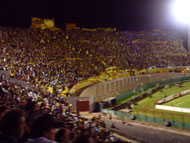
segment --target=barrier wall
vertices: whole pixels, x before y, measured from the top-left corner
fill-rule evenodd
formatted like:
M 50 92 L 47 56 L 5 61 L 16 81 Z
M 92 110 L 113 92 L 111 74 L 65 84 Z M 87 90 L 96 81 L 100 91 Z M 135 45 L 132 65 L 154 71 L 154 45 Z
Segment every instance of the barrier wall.
M 83 97 L 95 96 L 95 101 L 99 102 L 100 101 L 110 97 L 117 96 L 117 101 L 121 100 L 127 97 L 128 96 L 132 95 L 134 91 L 137 87 L 142 86 L 146 86 L 143 88 L 150 88 L 147 86 L 153 86 L 151 85 L 147 85 L 145 84 L 153 83 L 157 81 L 163 81 L 169 79 L 175 79 L 183 77 L 190 76 L 190 73 L 159 73 L 157 74 L 141 75 L 115 79 L 111 81 L 104 81 L 93 85 L 83 91 L 80 96 Z M 128 95 L 124 94 L 127 92 Z M 127 91 L 131 91 L 132 92 L 129 92 Z M 138 90 L 140 90 L 139 88 Z M 132 91 L 130 90 L 134 90 Z
M 133 113 L 135 114 L 119 111 L 110 110 L 106 109 L 102 109 L 102 111 L 103 113 L 112 114 L 112 117 L 115 117 L 119 119 L 120 120 L 124 121 L 129 119 L 130 121 L 133 117 L 133 121 L 135 119 L 141 121 L 150 122 L 148 123 L 153 123 L 166 126 L 166 122 L 168 122 L 170 123 L 172 127 L 183 129 L 190 130 L 190 120 L 189 122 L 190 115 L 183 115 L 179 114 L 169 113 L 154 111 L 144 111 Z
M 190 113 L 190 109 L 188 108 L 182 108 L 169 106 L 161 105 L 156 105 L 155 108 L 158 109 L 166 110 L 179 112 Z

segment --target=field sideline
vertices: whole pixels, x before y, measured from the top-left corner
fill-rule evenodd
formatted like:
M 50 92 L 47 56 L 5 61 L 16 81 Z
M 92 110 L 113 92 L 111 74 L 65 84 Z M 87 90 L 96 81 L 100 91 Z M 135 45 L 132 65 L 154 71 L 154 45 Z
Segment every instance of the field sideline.
M 184 121 L 182 122 L 190 123 L 190 113 L 185 113 L 170 111 L 155 109 L 155 107 L 154 103 L 157 101 L 162 99 L 163 97 L 163 95 L 169 96 L 173 94 L 178 93 L 182 91 L 190 89 L 190 81 L 183 83 L 181 87 L 180 86 L 179 84 L 172 85 L 169 87 L 164 88 L 164 89 L 153 94 L 152 93 L 152 98 L 148 97 L 145 98 L 138 102 L 137 101 L 137 105 L 134 105 L 134 109 L 135 109 L 132 113 L 140 115 L 142 115 L 154 117 L 170 120 L 174 120 L 180 122 Z M 164 105 L 171 106 L 186 108 L 190 108 L 190 95 L 185 95 L 187 96 L 181 97 L 179 98 L 164 104 Z
M 184 96 L 176 99 L 162 105 L 177 107 L 184 108 L 190 108 L 190 94 L 188 94 Z
M 167 96 L 169 96 L 173 94 L 178 93 L 182 91 L 190 89 L 190 82 L 185 82 L 187 83 L 181 84 L 185 87 L 179 87 L 179 84 L 177 84 L 167 88 L 165 88 L 161 91 L 155 92 L 157 93 L 152 94 L 152 98 L 148 97 L 145 98 L 138 102 L 136 103 L 139 105 L 135 105 L 135 109 L 141 109 L 150 110 L 155 109 L 155 107 L 154 103 L 157 101 L 162 99 L 164 94 Z

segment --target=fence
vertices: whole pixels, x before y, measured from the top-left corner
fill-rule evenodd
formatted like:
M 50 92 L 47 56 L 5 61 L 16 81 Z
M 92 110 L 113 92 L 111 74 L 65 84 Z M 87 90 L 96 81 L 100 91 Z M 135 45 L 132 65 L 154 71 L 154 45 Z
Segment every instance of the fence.
M 117 111 L 105 109 L 102 109 L 102 112 L 105 113 L 111 114 L 121 120 L 131 119 L 133 117 L 138 120 L 141 121 L 145 121 L 151 123 L 155 123 L 161 125 L 166 125 L 166 122 L 169 126 L 169 124 L 173 127 L 189 130 L 190 130 L 190 115 L 184 115 L 171 113 L 155 111 L 149 111 L 137 110 L 132 113 L 129 113 L 121 111 Z
M 172 79 L 162 80 L 164 81 L 153 82 L 139 87 L 134 90 L 127 92 L 116 97 L 117 101 L 118 102 L 119 102 L 125 99 L 126 98 L 127 98 L 140 92 L 143 90 L 144 91 L 148 89 L 156 86 L 157 85 L 162 85 L 169 84 L 173 82 L 178 82 L 186 80 L 190 80 L 190 76 L 184 76 L 184 77 Z
M 124 78 L 120 78 L 109 81 L 104 81 L 94 84 L 91 86 L 85 89 L 81 92 L 80 96 L 84 97 L 93 96 L 95 97 L 96 102 L 98 102 L 111 97 L 117 96 L 117 102 L 119 102 L 126 99 L 126 92 L 127 94 L 127 95 L 130 99 L 130 95 L 134 94 L 144 88 L 144 89 L 148 89 L 149 87 L 146 86 L 150 86 L 155 85 L 160 81 L 161 81 L 169 79 L 175 79 L 177 78 L 190 76 L 190 73 L 168 73 L 164 74 L 160 73 L 158 74 L 144 75 L 132 76 Z M 151 85 L 146 85 L 149 84 Z M 139 89 L 137 88 L 140 87 Z

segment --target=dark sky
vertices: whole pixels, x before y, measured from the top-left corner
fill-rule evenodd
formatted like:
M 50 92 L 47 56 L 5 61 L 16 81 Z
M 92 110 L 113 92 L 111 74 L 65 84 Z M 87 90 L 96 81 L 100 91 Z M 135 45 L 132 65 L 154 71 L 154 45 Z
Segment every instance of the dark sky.
M 1 24 L 5 24 L 23 26 L 28 24 L 29 26 L 31 16 L 55 18 L 57 26 L 63 26 L 65 22 L 74 22 L 80 25 L 90 27 L 94 27 L 101 26 L 105 27 L 109 26 L 113 27 L 117 27 L 124 30 L 126 29 L 147 28 L 170 28 L 176 25 L 172 24 L 171 15 L 168 9 L 170 4 L 172 0 L 66 0 L 54 0 L 50 1 L 46 0 L 27 0 L 23 1 L 19 0 L 6 0 L 5 4 L 1 4 L 0 7 Z
M 30 20 L 32 16 L 50 18 L 54 18 L 58 27 L 64 27 L 64 22 L 73 22 L 82 27 L 115 27 L 120 30 L 136 30 L 161 29 L 165 29 L 177 31 L 184 39 L 187 34 L 187 26 L 181 24 L 175 20 L 170 11 L 169 7 L 174 0 L 58 0 L 54 0 L 50 1 L 46 0 L 6 0 L 6 2 L 0 4 L 0 25 L 22 27 L 26 27 L 30 25 Z

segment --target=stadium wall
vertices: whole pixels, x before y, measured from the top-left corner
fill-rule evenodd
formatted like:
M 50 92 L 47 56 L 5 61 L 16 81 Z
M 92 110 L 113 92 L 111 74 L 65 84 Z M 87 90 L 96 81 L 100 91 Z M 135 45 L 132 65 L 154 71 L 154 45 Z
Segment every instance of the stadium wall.
M 170 106 L 160 105 L 156 105 L 155 108 L 158 109 L 166 110 L 179 112 L 190 113 L 190 109 L 188 108 L 172 107 Z
M 170 123 L 172 127 L 174 127 L 182 129 L 186 129 L 190 130 L 190 126 L 189 119 L 190 116 L 186 115 L 174 114 L 173 113 L 169 114 L 164 112 L 148 111 L 150 112 L 143 111 L 145 112 L 142 114 L 140 114 L 137 112 L 134 114 L 126 112 L 121 111 L 117 111 L 105 109 L 102 109 L 102 112 L 108 114 L 112 114 L 112 118 L 113 117 L 119 118 L 118 119 L 123 121 L 127 119 L 130 119 L 134 120 L 136 119 L 140 121 L 143 121 L 151 123 L 155 123 L 160 125 L 164 125 L 166 126 L 168 122 Z M 154 116 L 150 116 L 151 113 L 152 115 L 152 112 L 154 113 Z M 156 114 L 160 116 L 161 117 L 155 117 Z
M 132 94 L 137 87 L 142 86 L 148 86 L 145 84 L 153 83 L 158 81 L 162 81 L 170 79 L 175 79 L 183 77 L 190 76 L 190 73 L 159 73 L 157 74 L 141 75 L 128 77 L 124 78 L 118 78 L 111 81 L 104 81 L 93 85 L 83 91 L 80 95 L 82 97 L 88 97 L 93 96 L 95 97 L 95 101 L 98 102 L 107 98 L 117 96 L 117 101 L 121 100 Z M 128 91 L 128 95 L 124 94 Z M 132 92 L 129 92 L 130 91 Z

